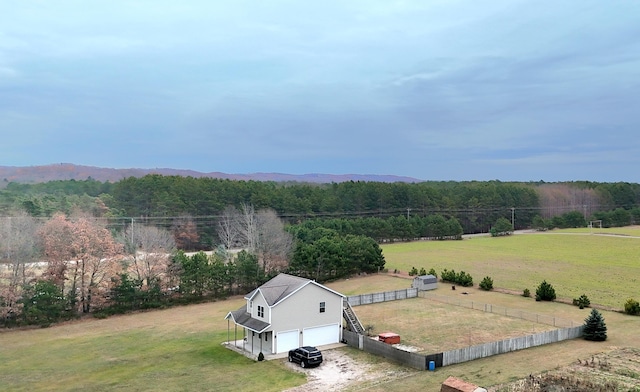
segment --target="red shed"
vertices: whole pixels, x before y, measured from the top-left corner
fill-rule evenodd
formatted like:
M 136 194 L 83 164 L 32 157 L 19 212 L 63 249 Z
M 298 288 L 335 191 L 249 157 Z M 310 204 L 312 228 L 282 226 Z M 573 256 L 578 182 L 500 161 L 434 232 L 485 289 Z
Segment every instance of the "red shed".
M 385 343 L 390 344 L 399 344 L 400 342 L 400 337 L 398 334 L 391 332 L 383 332 L 385 333 L 380 333 L 378 336 L 378 340 Z

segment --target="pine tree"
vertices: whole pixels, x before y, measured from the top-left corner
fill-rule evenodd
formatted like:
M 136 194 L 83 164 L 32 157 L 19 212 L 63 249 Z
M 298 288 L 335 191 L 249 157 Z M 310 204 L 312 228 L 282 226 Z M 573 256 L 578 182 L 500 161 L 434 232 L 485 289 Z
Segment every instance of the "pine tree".
M 592 309 L 591 313 L 585 320 L 584 328 L 583 332 L 583 336 L 586 340 L 597 341 L 605 341 L 607 338 L 607 328 L 602 315 L 597 309 Z
M 556 295 L 555 290 L 552 285 L 546 282 L 545 279 L 538 287 L 536 291 L 536 301 L 553 301 L 556 299 Z

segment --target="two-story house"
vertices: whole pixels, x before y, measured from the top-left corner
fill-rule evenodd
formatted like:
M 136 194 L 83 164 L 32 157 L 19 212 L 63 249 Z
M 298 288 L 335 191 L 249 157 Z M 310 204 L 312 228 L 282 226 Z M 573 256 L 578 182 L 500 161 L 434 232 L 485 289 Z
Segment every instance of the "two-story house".
M 301 346 L 318 346 L 340 342 L 342 337 L 342 329 L 343 295 L 314 281 L 286 274 L 280 274 L 245 296 L 246 304 L 239 309 L 228 313 L 225 319 L 233 321 L 236 326 L 242 326 L 245 349 L 266 354 L 282 353 Z

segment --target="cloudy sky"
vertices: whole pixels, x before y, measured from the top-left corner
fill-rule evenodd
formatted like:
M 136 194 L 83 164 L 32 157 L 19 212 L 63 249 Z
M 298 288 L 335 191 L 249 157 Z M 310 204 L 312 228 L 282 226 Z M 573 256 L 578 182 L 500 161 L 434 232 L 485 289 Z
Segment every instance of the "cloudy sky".
M 424 0 L 224 1 L 202 0 L 104 0 L 0 1 L 0 166 L 28 166 L 63 162 L 113 168 L 170 168 L 233 173 L 276 172 L 282 173 L 393 174 L 428 180 L 566 181 L 575 180 L 640 182 L 640 1 L 630 0 Z

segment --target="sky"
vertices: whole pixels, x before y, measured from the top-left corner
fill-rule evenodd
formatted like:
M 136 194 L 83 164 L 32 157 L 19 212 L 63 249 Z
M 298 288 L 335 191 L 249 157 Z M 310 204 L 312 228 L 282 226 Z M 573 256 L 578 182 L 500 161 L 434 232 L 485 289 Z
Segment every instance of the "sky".
M 170 168 L 235 174 L 274 173 L 374 174 L 407 176 L 422 180 L 453 180 L 640 182 L 640 1 L 630 0 L 405 0 L 326 0 L 322 1 L 276 0 L 268 1 L 162 0 L 0 0 L 0 166 L 28 166 L 67 163 L 114 168 Z

